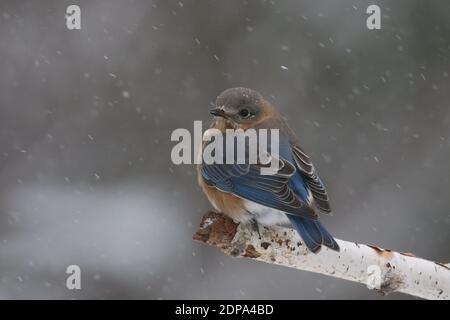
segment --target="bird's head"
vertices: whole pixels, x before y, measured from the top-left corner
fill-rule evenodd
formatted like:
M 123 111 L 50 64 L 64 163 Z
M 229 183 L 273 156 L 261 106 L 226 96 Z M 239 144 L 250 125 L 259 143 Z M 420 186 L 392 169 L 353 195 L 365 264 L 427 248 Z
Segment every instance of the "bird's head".
M 261 94 L 251 89 L 240 87 L 228 89 L 221 93 L 216 100 L 215 107 L 209 112 L 214 116 L 225 120 L 230 123 L 233 127 L 245 129 L 253 126 L 273 114 L 273 108 L 270 103 L 263 98 Z

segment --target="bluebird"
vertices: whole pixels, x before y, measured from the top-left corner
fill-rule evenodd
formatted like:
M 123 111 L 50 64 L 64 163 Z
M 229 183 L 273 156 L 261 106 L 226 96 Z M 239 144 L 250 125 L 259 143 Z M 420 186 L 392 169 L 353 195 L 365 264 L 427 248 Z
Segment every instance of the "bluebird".
M 264 225 L 278 225 L 294 228 L 310 251 L 317 253 L 323 244 L 333 250 L 339 251 L 339 247 L 334 239 L 318 219 L 318 213 L 331 213 L 328 194 L 312 163 L 310 158 L 300 146 L 299 141 L 284 119 L 275 109 L 272 104 L 256 91 L 246 88 L 239 87 L 225 90 L 218 96 L 214 108 L 209 112 L 214 116 L 211 127 L 223 132 L 227 129 L 279 129 L 279 153 L 277 157 L 281 164 L 278 170 L 272 175 L 261 175 L 259 168 L 262 164 L 233 164 L 219 163 L 207 164 L 203 162 L 197 166 L 198 181 L 203 191 L 214 208 L 240 223 L 254 222 Z

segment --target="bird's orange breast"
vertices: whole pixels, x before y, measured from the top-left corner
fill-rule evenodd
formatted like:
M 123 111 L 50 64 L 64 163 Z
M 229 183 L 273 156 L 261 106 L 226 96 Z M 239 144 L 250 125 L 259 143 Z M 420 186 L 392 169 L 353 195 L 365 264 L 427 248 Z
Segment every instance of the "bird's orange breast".
M 246 217 L 248 214 L 245 208 L 244 204 L 244 200 L 230 193 L 224 192 L 219 190 L 213 186 L 209 186 L 204 180 L 202 176 L 200 171 L 201 165 L 197 165 L 197 179 L 200 186 L 207 197 L 209 201 L 214 207 L 217 210 L 225 214 L 234 220 L 240 222 L 247 220 Z M 228 126 L 226 121 L 222 119 L 215 119 L 212 124 L 211 127 L 219 130 L 223 132 L 227 129 L 232 128 Z
M 213 205 L 215 209 L 225 214 L 234 220 L 240 222 L 246 220 L 245 218 L 248 214 L 244 206 L 244 201 L 240 198 L 232 194 L 221 191 L 212 186 L 207 185 L 202 177 L 200 172 L 198 172 L 198 182 L 209 201 Z

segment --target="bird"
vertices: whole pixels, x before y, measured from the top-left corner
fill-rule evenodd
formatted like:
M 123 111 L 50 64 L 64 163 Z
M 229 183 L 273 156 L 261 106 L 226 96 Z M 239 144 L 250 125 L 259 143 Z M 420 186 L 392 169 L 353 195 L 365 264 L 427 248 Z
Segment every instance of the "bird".
M 260 169 L 265 165 L 261 163 L 250 164 L 246 163 L 242 164 L 221 162 L 213 163 L 200 162 L 197 166 L 197 180 L 203 192 L 213 207 L 238 223 L 254 223 L 266 226 L 276 225 L 294 228 L 308 249 L 314 253 L 318 253 L 323 245 L 335 251 L 339 251 L 339 246 L 333 237 L 320 222 L 318 213 L 331 214 L 331 209 L 328 194 L 324 184 L 320 178 L 310 158 L 300 145 L 299 140 L 294 132 L 289 126 L 286 119 L 277 111 L 275 107 L 258 92 L 249 88 L 237 87 L 225 90 L 217 98 L 210 113 L 213 117 L 210 129 L 216 129 L 225 134 L 227 129 L 240 129 L 244 131 L 252 128 L 256 130 L 265 129 L 279 129 L 279 154 L 269 154 L 279 161 L 278 170 L 271 175 L 262 175 Z

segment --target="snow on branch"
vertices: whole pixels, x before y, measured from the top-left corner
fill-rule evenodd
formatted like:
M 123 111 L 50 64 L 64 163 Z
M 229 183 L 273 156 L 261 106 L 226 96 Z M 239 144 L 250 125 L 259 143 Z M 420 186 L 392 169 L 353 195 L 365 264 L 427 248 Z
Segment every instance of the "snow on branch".
M 323 246 L 320 252 L 316 254 L 310 252 L 303 244 L 300 237 L 292 229 L 279 227 L 262 227 L 259 233 L 250 226 L 238 225 L 225 215 L 209 212 L 204 215 L 199 230 L 193 235 L 193 239 L 218 248 L 225 253 L 232 256 L 249 258 L 268 263 L 322 274 L 364 284 L 370 289 L 374 289 L 383 294 L 394 292 L 399 292 L 426 299 L 450 299 L 450 265 L 443 264 L 422 259 L 408 253 L 402 253 L 380 248 L 376 246 L 355 243 L 336 239 L 340 247 L 340 252 L 333 251 Z

